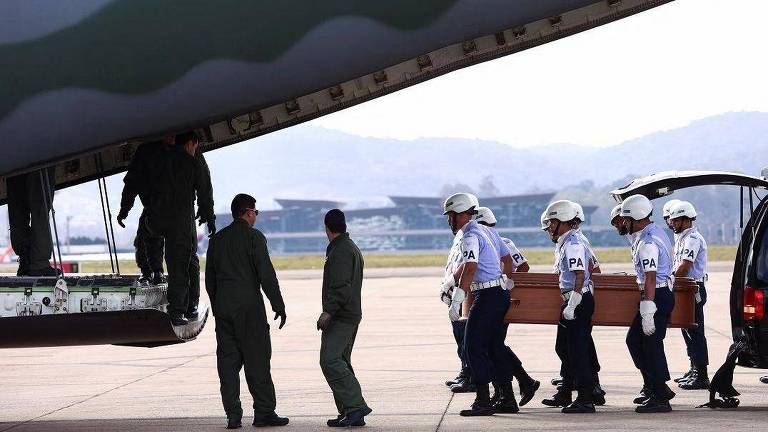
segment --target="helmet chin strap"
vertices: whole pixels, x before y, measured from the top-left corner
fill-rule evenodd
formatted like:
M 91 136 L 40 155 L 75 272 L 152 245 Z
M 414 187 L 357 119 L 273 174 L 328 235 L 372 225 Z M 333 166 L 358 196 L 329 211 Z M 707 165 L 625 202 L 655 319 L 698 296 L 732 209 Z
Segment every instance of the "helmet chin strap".
M 557 224 L 555 229 L 554 231 L 555 235 L 551 236 L 551 239 L 553 243 L 557 243 L 559 239 L 560 234 L 558 234 L 559 230 L 560 227 L 562 222 L 561 221 L 556 219 L 557 220 Z

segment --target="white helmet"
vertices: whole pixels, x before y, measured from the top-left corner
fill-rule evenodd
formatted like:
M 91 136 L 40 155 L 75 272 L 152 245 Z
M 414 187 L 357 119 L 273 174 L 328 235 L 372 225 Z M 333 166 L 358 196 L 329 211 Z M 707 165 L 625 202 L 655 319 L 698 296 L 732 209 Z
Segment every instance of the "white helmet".
M 648 198 L 642 195 L 637 194 L 629 197 L 622 202 L 621 207 L 621 216 L 630 218 L 636 220 L 641 220 L 650 216 L 653 210 L 653 206 Z
M 474 214 L 476 208 L 480 206 L 478 200 L 475 195 L 467 193 L 456 193 L 447 198 L 444 203 L 444 215 L 450 212 L 462 213 L 468 211 Z
M 580 204 L 576 202 L 571 202 L 574 207 L 576 211 L 576 218 L 577 218 L 582 222 L 586 221 L 585 220 L 585 216 L 583 208 Z
M 547 213 L 546 210 L 543 212 L 542 212 L 540 220 L 542 230 L 547 230 L 549 224 L 546 217 Z
M 682 201 L 677 199 L 673 199 L 668 201 L 664 204 L 662 212 L 663 212 L 663 216 L 665 219 L 670 217 L 670 209 L 676 204 L 681 202 Z
M 670 219 L 675 219 L 681 217 L 687 217 L 691 219 L 696 219 L 697 213 L 694 207 L 690 202 L 684 201 L 680 201 L 670 208 Z
M 621 216 L 621 204 L 618 204 L 611 210 L 610 217 L 609 221 L 612 222 L 617 216 Z
M 497 223 L 497 221 L 491 209 L 487 207 L 477 207 L 477 214 L 473 217 L 477 222 L 481 222 L 485 223 L 489 225 L 493 225 Z
M 544 217 L 545 221 L 550 220 L 557 220 L 563 222 L 567 222 L 572 220 L 577 217 L 577 209 L 573 202 L 566 200 L 559 200 L 549 204 L 545 211 Z

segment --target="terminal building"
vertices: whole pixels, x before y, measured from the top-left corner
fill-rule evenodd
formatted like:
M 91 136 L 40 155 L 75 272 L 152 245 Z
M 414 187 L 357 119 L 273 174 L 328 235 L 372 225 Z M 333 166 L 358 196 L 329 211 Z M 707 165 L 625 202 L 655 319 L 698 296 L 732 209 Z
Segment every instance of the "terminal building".
M 346 214 L 348 230 L 363 251 L 423 251 L 444 250 L 449 247 L 453 238 L 442 209 L 444 199 L 439 197 L 424 197 L 390 196 L 391 206 L 377 208 L 345 209 L 342 202 L 318 200 L 275 199 L 281 209 L 260 211 L 255 226 L 268 237 L 270 252 L 277 254 L 307 254 L 324 253 L 328 242 L 324 231 L 323 218 L 327 211 L 334 208 L 342 208 Z M 520 247 L 551 247 L 551 241 L 540 231 L 540 216 L 554 196 L 554 192 L 522 195 L 481 198 L 482 205 L 491 208 L 498 221 L 497 227 L 504 236 L 512 238 Z M 584 206 L 587 228 L 591 223 L 591 218 L 596 206 Z M 226 225 L 231 221 L 231 215 L 217 215 L 217 220 Z

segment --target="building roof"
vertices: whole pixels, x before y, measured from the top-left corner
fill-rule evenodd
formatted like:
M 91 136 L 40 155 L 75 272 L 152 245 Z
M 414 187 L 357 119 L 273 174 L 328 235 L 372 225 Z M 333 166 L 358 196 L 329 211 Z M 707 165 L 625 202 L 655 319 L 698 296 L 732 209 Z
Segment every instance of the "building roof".
M 294 208 L 327 209 L 337 208 L 341 207 L 343 203 L 334 201 L 322 200 L 313 200 L 291 199 L 276 199 L 275 200 L 283 209 Z

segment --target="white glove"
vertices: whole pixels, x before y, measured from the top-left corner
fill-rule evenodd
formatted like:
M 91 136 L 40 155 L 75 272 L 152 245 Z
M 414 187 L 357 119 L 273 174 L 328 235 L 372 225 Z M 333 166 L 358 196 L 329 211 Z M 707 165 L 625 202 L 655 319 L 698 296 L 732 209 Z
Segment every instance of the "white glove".
M 462 288 L 456 287 L 454 289 L 449 310 L 449 317 L 452 322 L 458 321 L 461 317 L 462 309 L 462 305 L 466 297 L 466 294 Z
M 646 336 L 650 336 L 655 333 L 654 313 L 658 310 L 654 302 L 650 300 L 644 300 L 640 302 L 640 316 L 641 314 L 643 332 Z
M 504 280 L 505 278 L 504 285 L 504 289 L 508 291 L 510 291 L 514 288 L 515 284 L 514 280 L 504 275 Z
M 575 310 L 577 306 L 581 303 L 582 299 L 582 294 L 575 291 L 571 291 L 567 306 L 563 309 L 563 317 L 567 320 L 571 320 L 575 319 Z
M 441 283 L 441 299 L 445 304 L 450 306 L 451 303 L 452 293 L 455 286 L 455 282 L 454 278 L 452 274 L 447 274 L 443 281 Z

